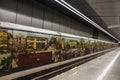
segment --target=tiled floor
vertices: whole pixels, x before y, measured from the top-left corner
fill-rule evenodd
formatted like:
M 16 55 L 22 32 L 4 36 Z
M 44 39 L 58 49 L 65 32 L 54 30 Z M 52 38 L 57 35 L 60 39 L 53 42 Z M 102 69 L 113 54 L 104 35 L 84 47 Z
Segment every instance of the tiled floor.
M 48 80 L 120 80 L 120 61 L 119 63 L 120 59 L 120 56 L 118 55 L 120 52 L 120 48 L 118 49 L 117 49 L 106 54 L 90 61 L 86 63 L 72 69 L 61 74 L 54 77 Z M 119 56 L 112 66 L 106 71 L 106 67 L 107 69 L 111 63 L 112 61 L 113 63 L 113 61 L 117 55 Z M 98 78 L 102 76 L 102 78 L 98 79 Z
M 117 60 L 116 60 L 114 64 L 108 72 L 107 75 L 102 79 L 105 80 L 120 80 L 120 55 Z

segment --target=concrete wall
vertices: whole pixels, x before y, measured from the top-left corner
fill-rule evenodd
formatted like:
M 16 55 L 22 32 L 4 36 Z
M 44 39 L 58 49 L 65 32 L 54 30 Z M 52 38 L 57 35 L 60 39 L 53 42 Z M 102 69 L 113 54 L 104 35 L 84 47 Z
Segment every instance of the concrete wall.
M 31 26 L 39 28 L 47 29 L 57 31 L 63 32 L 70 33 L 82 36 L 91 37 L 89 38 L 93 37 L 93 29 L 89 28 L 77 21 L 76 21 L 73 19 L 54 10 L 33 0 L 0 0 L 0 21 L 3 21 L 15 23 L 25 25 Z M 104 38 L 99 38 L 102 39 Z
M 115 40 L 114 40 L 110 37 L 101 32 L 100 32 L 98 36 L 98 39 L 102 40 L 111 41 L 115 42 Z

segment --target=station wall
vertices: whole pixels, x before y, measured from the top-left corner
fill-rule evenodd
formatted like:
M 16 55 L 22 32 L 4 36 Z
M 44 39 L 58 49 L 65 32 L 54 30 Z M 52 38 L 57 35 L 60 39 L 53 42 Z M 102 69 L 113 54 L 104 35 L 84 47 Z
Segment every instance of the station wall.
M 39 28 L 47 29 L 57 31 L 69 33 L 78 35 L 87 37 L 92 38 L 93 36 L 93 29 L 88 27 L 87 27 L 79 22 L 69 17 L 54 10 L 37 2 L 34 0 L 0 0 L 0 21 L 12 22 L 13 23 L 25 25 L 31 26 Z M 102 39 L 104 38 L 99 38 Z M 106 38 L 108 38 L 107 36 Z
M 99 33 L 98 39 L 102 40 L 111 41 L 115 42 L 113 39 L 103 33 Z

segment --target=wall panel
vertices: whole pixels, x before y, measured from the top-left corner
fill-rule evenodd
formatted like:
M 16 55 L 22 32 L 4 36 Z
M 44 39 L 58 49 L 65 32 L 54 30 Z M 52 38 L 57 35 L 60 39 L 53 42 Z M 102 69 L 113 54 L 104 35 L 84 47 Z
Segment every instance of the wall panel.
M 65 21 L 66 33 L 70 33 L 70 18 L 66 16 L 64 17 Z
M 65 21 L 65 16 L 61 15 L 60 16 L 60 31 L 62 32 L 66 32 Z
M 40 28 L 43 28 L 43 21 L 44 13 L 44 9 L 42 5 L 40 5 L 36 2 L 34 2 L 33 9 L 32 23 L 32 26 Z
M 60 14 L 56 14 L 56 13 L 55 11 L 53 19 L 52 30 L 56 31 L 60 31 L 60 23 L 59 25 L 60 21 Z
M 31 22 L 31 21 L 32 17 L 31 19 L 32 13 L 32 5 L 33 5 L 31 0 L 27 1 L 28 0 L 19 0 L 18 6 L 17 17 L 17 23 L 19 24 L 28 25 L 32 25 Z M 31 6 L 30 7 L 30 5 L 31 5 Z
M 50 9 L 46 8 L 45 10 L 44 19 L 44 23 L 43 27 L 44 29 L 48 29 L 52 30 L 53 17 L 53 13 L 54 12 L 50 11 Z
M 0 0 L 0 20 L 3 21 L 11 22 L 15 23 L 16 17 L 16 12 L 17 0 Z

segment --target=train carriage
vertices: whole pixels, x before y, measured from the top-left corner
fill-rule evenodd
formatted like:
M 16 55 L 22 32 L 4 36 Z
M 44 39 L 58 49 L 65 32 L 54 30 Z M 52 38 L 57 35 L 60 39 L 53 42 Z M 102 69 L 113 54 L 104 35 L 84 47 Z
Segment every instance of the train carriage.
M 77 35 L 70 34 L 59 32 L 48 30 L 36 28 L 28 26 L 20 25 L 1 21 L 0 28 L 0 75 L 1 75 L 18 70 L 26 69 L 51 63 L 56 62 L 62 61 L 73 58 L 86 55 L 91 53 L 110 48 L 117 46 L 117 43 L 93 39 L 90 39 L 86 37 L 77 36 Z

